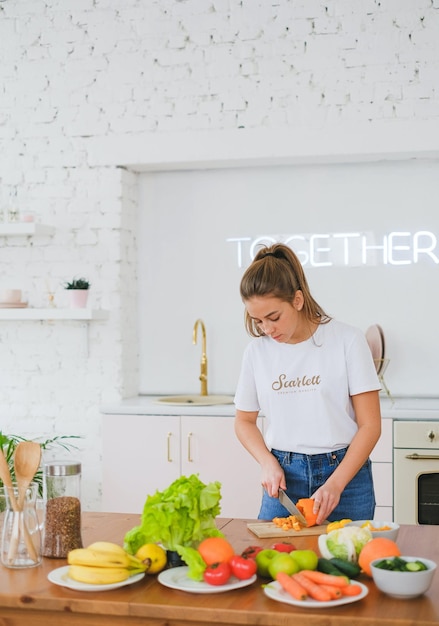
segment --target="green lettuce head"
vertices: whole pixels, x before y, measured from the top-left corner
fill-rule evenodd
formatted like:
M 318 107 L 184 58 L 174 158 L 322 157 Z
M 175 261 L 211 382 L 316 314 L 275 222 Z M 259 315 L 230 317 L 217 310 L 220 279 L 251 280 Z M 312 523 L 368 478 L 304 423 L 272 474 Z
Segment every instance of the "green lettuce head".
M 357 558 L 365 544 L 372 539 L 372 535 L 371 531 L 367 528 L 350 527 L 346 527 L 342 530 L 352 531 L 356 531 L 351 534 L 351 538 L 354 544 L 355 549 Z
M 365 528 L 351 527 L 345 527 L 332 531 L 326 535 L 319 536 L 319 547 L 323 557 L 328 558 L 339 558 L 351 562 L 357 562 L 359 554 L 366 543 L 372 539 L 372 535 L 369 529 Z
M 126 533 L 124 540 L 124 547 L 131 554 L 135 554 L 144 543 L 160 543 L 167 550 L 176 551 L 181 547 L 197 547 L 198 543 L 208 536 L 224 536 L 216 527 L 215 518 L 220 514 L 221 485 L 217 480 L 205 485 L 196 474 L 188 477 L 181 476 L 162 492 L 156 491 L 156 493 L 147 497 L 142 513 L 140 525 L 133 528 Z

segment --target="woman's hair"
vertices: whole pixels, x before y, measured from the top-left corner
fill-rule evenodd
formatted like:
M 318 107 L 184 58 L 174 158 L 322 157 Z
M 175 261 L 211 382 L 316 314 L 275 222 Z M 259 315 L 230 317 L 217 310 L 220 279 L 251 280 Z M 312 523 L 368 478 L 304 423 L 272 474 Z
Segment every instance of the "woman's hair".
M 269 296 L 278 298 L 283 301 L 292 303 L 295 295 L 298 290 L 302 292 L 304 300 L 303 313 L 309 322 L 322 324 L 330 321 L 330 317 L 314 299 L 311 294 L 306 277 L 299 259 L 291 248 L 283 244 L 278 243 L 261 249 L 243 275 L 240 285 L 240 295 L 244 302 L 254 297 Z M 265 334 L 245 310 L 245 325 L 248 333 L 255 338 Z

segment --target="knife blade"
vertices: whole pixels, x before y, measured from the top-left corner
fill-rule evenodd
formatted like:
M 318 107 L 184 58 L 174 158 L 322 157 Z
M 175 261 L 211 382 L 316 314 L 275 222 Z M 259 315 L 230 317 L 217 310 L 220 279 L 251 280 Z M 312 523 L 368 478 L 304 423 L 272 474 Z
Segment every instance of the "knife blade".
M 306 519 L 285 492 L 285 491 L 281 489 L 278 490 L 279 500 L 284 507 L 288 510 L 290 514 L 296 516 L 300 523 L 304 526 L 308 526 L 308 523 Z

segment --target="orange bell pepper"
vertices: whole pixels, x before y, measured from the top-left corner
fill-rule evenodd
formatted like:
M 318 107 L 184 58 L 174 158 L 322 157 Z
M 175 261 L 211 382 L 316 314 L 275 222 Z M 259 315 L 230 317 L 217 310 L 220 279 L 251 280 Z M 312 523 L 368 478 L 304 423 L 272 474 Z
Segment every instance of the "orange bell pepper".
M 316 525 L 317 513 L 313 513 L 314 499 L 310 498 L 302 498 L 297 501 L 296 506 L 299 510 L 304 516 L 307 521 L 309 527 Z

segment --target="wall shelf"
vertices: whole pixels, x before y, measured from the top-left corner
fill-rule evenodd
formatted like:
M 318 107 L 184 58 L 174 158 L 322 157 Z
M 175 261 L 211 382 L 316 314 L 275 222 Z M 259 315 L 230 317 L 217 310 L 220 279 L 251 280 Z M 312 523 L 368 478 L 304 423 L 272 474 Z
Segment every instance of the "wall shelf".
M 12 320 L 16 321 L 39 320 L 76 320 L 83 321 L 104 320 L 109 318 L 109 311 L 99 309 L 81 308 L 76 309 L 48 308 L 0 308 L 0 321 Z
M 55 232 L 55 228 L 50 226 L 34 222 L 20 222 L 18 223 L 4 223 L 0 224 L 0 236 L 24 236 L 47 235 L 51 235 Z

